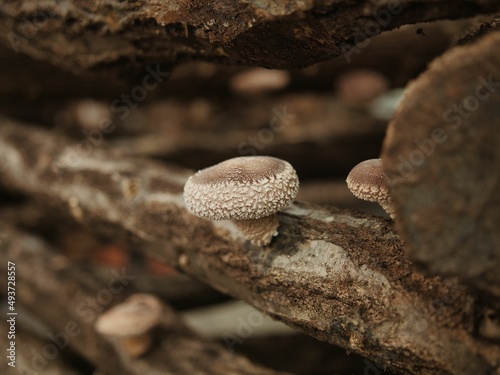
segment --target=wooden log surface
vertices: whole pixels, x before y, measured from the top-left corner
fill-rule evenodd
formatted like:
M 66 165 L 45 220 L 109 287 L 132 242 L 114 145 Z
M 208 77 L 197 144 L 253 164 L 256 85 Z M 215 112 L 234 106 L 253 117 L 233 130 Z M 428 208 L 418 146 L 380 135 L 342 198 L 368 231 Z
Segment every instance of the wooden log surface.
M 500 221 L 500 168 L 500 122 L 500 32 L 492 32 L 473 43 L 454 48 L 432 63 L 428 71 L 410 85 L 405 99 L 389 127 L 382 157 L 392 182 L 392 189 L 396 204 L 398 227 L 407 245 L 409 255 L 428 273 L 459 277 L 463 281 L 496 298 L 500 297 L 500 232 L 498 228 Z
M 496 0 L 408 0 L 386 1 L 365 0 L 287 1 L 274 2 L 225 0 L 221 1 L 181 0 L 162 2 L 147 0 L 140 2 L 125 2 L 114 0 L 95 2 L 87 0 L 53 0 L 16 2 L 4 0 L 0 3 L 0 31 L 2 42 L 10 48 L 74 71 L 101 70 L 112 69 L 129 74 L 141 66 L 160 63 L 168 67 L 180 61 L 199 59 L 234 64 L 258 65 L 271 68 L 303 67 L 344 54 L 356 53 L 366 40 L 385 31 L 407 24 L 444 19 L 454 19 L 498 12 L 500 5 Z

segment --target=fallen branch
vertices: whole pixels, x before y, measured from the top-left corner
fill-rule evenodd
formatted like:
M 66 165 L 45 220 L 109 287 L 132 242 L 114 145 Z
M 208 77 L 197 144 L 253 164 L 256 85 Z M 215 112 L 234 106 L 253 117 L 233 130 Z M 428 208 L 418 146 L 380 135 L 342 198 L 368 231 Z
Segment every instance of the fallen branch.
M 42 59 L 74 71 L 94 70 L 112 67 L 130 71 L 141 65 L 162 63 L 170 66 L 180 61 L 191 59 L 201 59 L 233 64 L 238 63 L 278 68 L 302 67 L 345 54 L 357 54 L 366 39 L 406 24 L 444 19 L 453 19 L 500 12 L 500 4 L 495 0 L 403 0 L 395 2 L 356 0 L 258 2 L 225 0 L 214 2 L 198 0 L 186 0 L 163 2 L 149 0 L 139 3 L 108 0 L 97 3 L 91 1 L 47 0 L 41 3 L 36 1 L 10 2 L 4 1 L 0 9 L 0 31 L 4 44 L 38 59 Z
M 194 217 L 185 210 L 182 195 L 183 184 L 191 172 L 141 159 L 128 159 L 111 152 L 94 150 L 88 155 L 79 154 L 76 159 L 70 158 L 76 146 L 50 133 L 2 118 L 0 130 L 0 168 L 4 185 L 58 206 L 65 205 L 76 220 L 118 239 L 135 240 L 145 252 L 218 289 L 248 302 L 267 314 L 319 339 L 340 345 L 401 372 L 425 374 L 463 374 L 492 372 L 497 370 L 500 347 L 477 338 L 474 332 L 475 318 L 482 310 L 463 289 L 435 278 L 426 278 L 417 272 L 405 256 L 402 245 L 390 222 L 375 217 L 297 203 L 279 215 L 280 233 L 267 248 L 254 247 L 243 241 L 231 222 L 211 222 Z

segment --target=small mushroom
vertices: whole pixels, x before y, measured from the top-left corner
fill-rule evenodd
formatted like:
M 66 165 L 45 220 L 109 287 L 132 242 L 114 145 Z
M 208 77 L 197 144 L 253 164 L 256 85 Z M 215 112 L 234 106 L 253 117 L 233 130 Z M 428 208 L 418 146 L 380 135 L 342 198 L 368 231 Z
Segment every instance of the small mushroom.
M 137 357 L 149 350 L 152 344 L 152 338 L 149 331 L 155 326 L 159 324 L 163 309 L 160 301 L 155 296 L 147 294 L 136 294 L 131 296 L 123 302 L 115 306 L 101 315 L 97 320 L 95 326 L 96 331 L 110 338 L 117 340 L 118 342 L 128 355 L 132 357 Z
M 297 175 L 293 167 L 287 162 L 273 157 L 263 156 L 250 156 L 230 159 L 208 168 L 199 171 L 189 178 L 184 187 L 184 198 L 187 209 L 196 216 L 212 220 L 232 220 L 237 226 L 252 243 L 260 246 L 269 244 L 273 236 L 277 236 L 279 223 L 275 214 L 289 205 L 295 197 L 298 191 L 299 183 Z
M 386 77 L 379 72 L 371 70 L 360 69 L 358 70 L 352 70 L 341 75 L 337 82 L 337 88 L 336 92 L 339 98 L 345 103 L 356 108 L 365 108 L 373 100 L 384 93 L 389 89 L 389 83 Z
M 497 314 L 493 309 L 488 309 L 485 313 L 479 325 L 479 334 L 483 337 L 490 339 L 496 339 L 496 340 L 500 339 L 500 320 Z
M 360 163 L 353 168 L 349 174 L 346 180 L 348 188 L 356 197 L 367 201 L 376 202 L 389 214 L 391 218 L 395 219 L 395 212 L 393 207 L 389 189 L 387 176 L 383 170 L 381 159 L 370 159 Z
M 266 93 L 280 90 L 285 88 L 290 83 L 290 76 L 288 72 L 283 70 L 273 70 L 262 68 L 251 68 L 233 76 L 230 81 L 230 86 L 233 92 L 241 94 L 254 95 L 261 95 Z

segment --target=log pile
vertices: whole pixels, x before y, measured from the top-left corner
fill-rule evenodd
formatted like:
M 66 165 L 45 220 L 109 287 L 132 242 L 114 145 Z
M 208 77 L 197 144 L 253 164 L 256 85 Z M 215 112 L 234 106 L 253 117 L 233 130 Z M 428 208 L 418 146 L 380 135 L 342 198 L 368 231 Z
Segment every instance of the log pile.
M 241 374 L 380 373 L 385 369 L 398 374 L 500 374 L 500 215 L 500 126 L 500 37 L 497 0 L 311 1 L 120 1 L 54 0 L 14 2 L 3 0 L 0 7 L 1 54 L 0 91 L 0 278 L 7 280 L 9 262 L 16 264 L 16 368 L 6 366 L 7 373 L 90 374 Z M 279 214 L 279 235 L 263 248 L 246 241 L 232 221 L 206 221 L 187 212 L 182 195 L 184 183 L 193 172 L 234 156 L 268 154 L 287 160 L 296 168 L 302 184 L 297 201 Z M 205 338 L 182 321 L 182 310 L 215 305 L 231 298 L 242 300 L 266 315 L 331 346 L 296 350 L 292 357 L 317 358 L 334 354 L 338 365 L 333 370 L 325 359 L 305 369 L 270 343 L 281 341 L 270 336 L 252 342 L 262 349 L 272 347 L 280 361 L 258 356 L 244 344 L 255 338 L 239 334 L 220 337 L 219 342 Z M 160 324 L 153 329 L 153 348 L 139 358 L 128 355 L 118 343 L 95 331 L 95 321 L 100 314 L 135 293 L 151 293 L 162 299 L 164 312 Z M 393 221 L 373 204 L 360 202 L 349 193 L 343 180 L 357 162 L 381 156 L 397 214 Z M 365 104 L 353 103 L 338 87 L 350 71 L 374 72 L 386 80 L 387 89 Z M 277 75 L 276 87 L 251 87 L 261 73 Z M 394 96 L 404 88 L 404 98 L 394 114 Z M 344 358 L 333 345 L 356 354 Z M 9 301 L 8 289 L 2 286 L 1 301 Z M 0 335 L 8 336 L 9 326 L 1 322 Z M 305 342 L 297 332 L 289 342 Z M 235 353 L 227 337 L 242 347 Z M 258 67 L 282 69 L 262 72 Z

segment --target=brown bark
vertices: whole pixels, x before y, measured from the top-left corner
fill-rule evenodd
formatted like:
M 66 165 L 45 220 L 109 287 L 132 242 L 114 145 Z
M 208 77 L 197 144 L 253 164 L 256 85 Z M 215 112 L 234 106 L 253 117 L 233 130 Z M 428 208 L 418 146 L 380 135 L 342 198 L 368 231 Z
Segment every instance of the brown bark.
M 489 16 L 477 17 L 470 21 L 465 24 L 464 31 L 457 35 L 458 39 L 455 44 L 462 45 L 472 43 L 476 41 L 483 36 L 491 32 L 496 30 L 500 30 L 500 14 L 495 14 Z
M 341 56 L 331 61 L 315 65 L 307 69 L 290 71 L 292 78 L 288 89 L 294 91 L 319 92 L 332 89 L 332 83 L 346 70 L 359 68 L 376 70 L 384 74 L 395 87 L 405 85 L 407 81 L 426 69 L 428 62 L 448 48 L 455 34 L 463 31 L 464 20 L 455 20 L 404 26 L 372 38 L 359 54 L 352 55 L 352 63 L 346 64 L 346 58 Z M 42 121 L 56 110 L 54 102 L 64 105 L 68 100 L 91 97 L 95 100 L 103 99 L 108 106 L 123 93 L 128 93 L 132 87 L 116 77 L 109 74 L 104 77 L 91 74 L 75 75 L 51 65 L 45 61 L 38 61 L 0 45 L 0 101 L 2 112 L 18 116 L 26 116 L 25 101 L 30 103 L 30 111 L 33 121 Z M 223 98 L 233 95 L 228 89 L 231 78 L 247 67 L 225 66 L 202 62 L 190 62 L 176 66 L 169 80 L 148 93 L 148 98 L 161 96 L 174 97 L 179 100 L 198 98 Z M 425 36 L 416 33 L 420 28 L 425 32 Z M 140 70 L 144 76 L 148 73 L 144 70 Z M 106 84 L 102 85 L 103 79 Z
M 231 0 L 216 1 L 186 0 L 163 2 L 148 0 L 140 3 L 108 0 L 97 3 L 87 0 L 72 1 L 66 0 L 25 1 L 21 2 L 3 0 L 0 7 L 0 33 L 5 36 L 3 42 L 13 48 L 41 60 L 45 60 L 74 71 L 95 70 L 113 68 L 130 72 L 140 66 L 160 63 L 169 66 L 180 61 L 191 59 L 201 59 L 232 64 L 239 63 L 277 68 L 302 67 L 348 53 L 354 45 L 380 33 L 406 24 L 443 19 L 454 19 L 498 12 L 500 5 L 496 0 L 404 0 L 396 2 L 353 0 L 263 2 L 259 1 L 239 2 Z
M 257 248 L 244 241 L 230 222 L 211 222 L 194 217 L 185 210 L 182 197 L 182 187 L 190 172 L 179 168 L 159 165 L 150 161 L 131 159 L 109 152 L 97 150 L 85 154 L 75 145 L 68 145 L 66 140 L 44 131 L 3 119 L 0 131 L 0 159 L 5 161 L 0 167 L 5 185 L 56 205 L 66 205 L 75 219 L 111 236 L 138 242 L 142 250 L 223 291 L 248 302 L 269 315 L 319 339 L 340 345 L 404 373 L 446 374 L 492 373 L 498 370 L 499 346 L 476 337 L 476 320 L 485 307 L 476 303 L 464 289 L 436 278 L 427 278 L 418 273 L 405 256 L 403 246 L 389 221 L 370 216 L 296 203 L 279 215 L 280 233 L 267 248 Z
M 94 326 L 97 316 L 109 307 L 117 303 L 129 292 L 128 283 L 135 275 L 126 270 L 109 274 L 107 281 L 101 284 L 83 269 L 55 251 L 39 238 L 20 232 L 5 224 L 0 224 L 0 232 L 7 235 L 1 245 L 0 260 L 3 265 L 8 261 L 16 263 L 16 303 L 30 309 L 50 327 L 53 335 L 60 344 L 67 341 L 70 348 L 77 352 L 106 374 L 165 374 L 188 375 L 199 373 L 214 375 L 235 373 L 245 375 L 286 375 L 286 374 L 254 365 L 242 356 L 233 354 L 224 346 L 201 339 L 187 329 L 171 308 L 165 305 L 160 325 L 152 330 L 154 344 L 151 350 L 139 358 L 131 358 L 119 345 L 107 340 L 96 332 Z M 46 367 L 53 367 L 59 361 L 53 361 L 44 354 L 52 352 L 40 350 L 38 358 L 31 352 L 23 352 L 23 346 L 19 348 L 21 358 L 26 357 L 25 367 L 33 374 L 33 370 L 45 373 Z M 67 352 L 65 346 L 58 350 L 57 360 Z M 6 267 L 2 267 L 0 274 L 6 280 Z M 53 341 L 44 345 L 54 345 Z M 124 291 L 117 292 L 120 288 Z
M 383 160 L 392 181 L 392 188 L 396 206 L 398 226 L 408 247 L 408 253 L 427 273 L 454 276 L 488 294 L 500 297 L 500 232 L 497 227 L 500 222 L 500 183 L 500 128 L 498 124 L 500 111 L 500 32 L 493 32 L 475 43 L 452 49 L 432 64 L 427 72 L 409 86 L 407 96 L 396 117 L 390 125 L 384 147 Z

